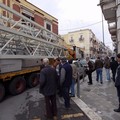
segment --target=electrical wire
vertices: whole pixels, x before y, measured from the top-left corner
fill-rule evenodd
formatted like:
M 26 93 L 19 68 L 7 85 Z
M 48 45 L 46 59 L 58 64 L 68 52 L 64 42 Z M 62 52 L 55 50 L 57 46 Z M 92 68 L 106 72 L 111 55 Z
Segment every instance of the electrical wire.
M 66 31 L 71 30 L 80 29 L 88 27 L 101 23 L 103 21 L 101 21 L 88 25 L 76 28 L 67 29 L 61 30 L 59 31 Z

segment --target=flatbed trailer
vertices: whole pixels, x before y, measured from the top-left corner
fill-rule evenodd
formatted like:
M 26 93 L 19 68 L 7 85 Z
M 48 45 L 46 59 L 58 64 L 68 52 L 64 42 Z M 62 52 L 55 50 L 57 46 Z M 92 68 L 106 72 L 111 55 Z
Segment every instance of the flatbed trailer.
M 0 101 L 2 101 L 5 95 L 6 91 L 6 90 L 10 90 L 9 91 L 12 95 L 16 95 L 22 93 L 26 88 L 27 87 L 31 88 L 37 86 L 39 82 L 39 76 L 40 70 L 40 66 L 36 66 L 34 67 L 24 68 L 24 69 L 17 71 L 15 71 L 7 73 L 1 73 L 0 76 Z
M 35 67 L 37 66 L 34 67 L 24 68 L 23 69 L 19 71 L 15 71 L 7 73 L 0 74 L 0 80 L 4 81 L 3 82 L 11 80 L 13 77 L 17 76 L 24 75 L 36 72 L 40 72 L 40 66 Z
M 52 60 L 57 57 L 63 57 L 64 55 L 65 49 L 63 41 L 64 41 L 60 36 L 46 29 L 42 26 L 14 10 L 4 4 L 0 2 L 0 53 L 0 101 L 2 101 L 3 100 L 5 95 L 6 95 L 6 91 L 9 91 L 10 94 L 15 95 L 22 93 L 26 88 L 27 86 L 31 88 L 37 86 L 39 82 L 40 65 L 39 61 L 44 58 L 48 58 Z M 16 16 L 21 19 L 17 21 L 15 21 L 12 17 L 12 16 Z M 4 13 L 6 11 L 8 15 L 6 16 L 3 15 L 2 12 Z M 30 61 L 29 63 L 28 65 L 28 61 Z

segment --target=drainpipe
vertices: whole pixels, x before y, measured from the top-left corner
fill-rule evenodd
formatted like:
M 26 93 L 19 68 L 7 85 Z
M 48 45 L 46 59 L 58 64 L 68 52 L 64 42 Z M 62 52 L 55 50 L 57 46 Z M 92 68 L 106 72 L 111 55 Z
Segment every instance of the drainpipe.
M 116 12 L 117 22 L 117 44 L 118 42 L 117 47 L 117 52 L 120 53 L 120 0 L 116 0 L 116 4 L 117 8 Z

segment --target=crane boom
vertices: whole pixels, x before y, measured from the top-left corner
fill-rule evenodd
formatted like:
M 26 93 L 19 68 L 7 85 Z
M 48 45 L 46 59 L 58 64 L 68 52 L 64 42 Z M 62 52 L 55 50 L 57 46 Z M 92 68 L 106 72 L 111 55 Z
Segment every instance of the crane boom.
M 0 16 L 0 57 L 1 59 L 8 58 L 42 58 L 46 57 L 49 58 L 58 57 L 64 56 L 64 46 L 62 45 L 63 39 L 58 35 L 57 35 L 46 29 L 37 23 L 28 18 L 14 10 L 10 8 L 2 3 L 0 3 L 0 8 L 1 6 L 2 10 L 6 11 L 9 13 L 9 17 L 3 16 L 1 11 Z M 18 17 L 20 19 L 17 21 L 16 22 L 13 18 L 14 15 Z

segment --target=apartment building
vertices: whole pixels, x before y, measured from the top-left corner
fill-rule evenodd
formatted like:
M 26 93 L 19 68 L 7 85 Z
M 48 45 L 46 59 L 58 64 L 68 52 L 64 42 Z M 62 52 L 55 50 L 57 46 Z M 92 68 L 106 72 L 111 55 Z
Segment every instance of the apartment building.
M 0 0 L 0 2 L 6 5 L 14 10 L 15 10 L 25 16 L 29 18 L 34 21 L 40 25 L 44 27 L 50 31 L 56 34 L 58 34 L 58 19 L 57 19 L 44 11 L 37 7 L 32 4 L 26 0 Z M 5 16 L 10 17 L 8 18 L 13 18 L 14 20 L 18 21 L 22 18 L 17 17 L 19 16 L 14 15 L 12 16 L 11 14 L 4 10 L 0 9 L 0 12 Z M 23 22 L 24 24 L 24 21 Z
M 98 56 L 101 52 L 100 50 L 100 46 L 99 42 L 100 43 L 98 39 L 97 39 L 95 35 L 92 31 L 93 30 L 87 29 L 82 29 L 84 30 L 80 30 L 67 33 L 69 34 L 62 35 L 62 36 L 67 44 L 73 46 L 79 47 L 81 51 L 83 51 L 84 56 L 83 54 L 84 57 L 90 56 L 88 57 L 94 58 Z
M 115 48 L 115 52 L 118 53 L 120 53 L 120 0 L 100 0 L 100 4 L 99 4 L 102 10 L 103 14 L 105 18 L 106 21 L 107 19 L 110 35 L 111 33 L 111 37 L 114 43 L 113 44 Z

